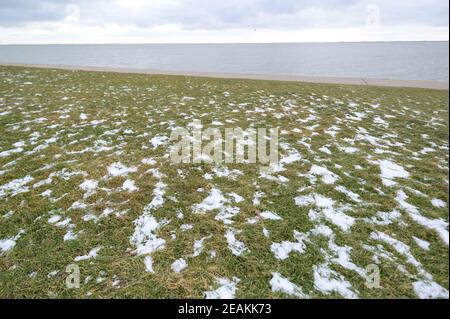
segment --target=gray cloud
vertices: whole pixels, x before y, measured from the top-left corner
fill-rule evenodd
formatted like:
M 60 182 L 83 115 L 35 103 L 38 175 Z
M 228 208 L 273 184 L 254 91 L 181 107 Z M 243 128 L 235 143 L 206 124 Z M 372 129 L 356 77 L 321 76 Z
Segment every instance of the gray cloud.
M 65 15 L 65 7 L 67 3 L 63 1 L 40 1 L 18 0 L 11 1 L 5 0 L 0 0 L 0 25 L 5 26 L 20 26 L 26 23 L 45 21 L 53 21 L 63 19 Z
M 171 0 L 135 1 L 136 7 L 131 6 L 129 1 L 123 1 L 121 6 L 121 1 L 89 0 L 0 0 L 0 26 L 12 27 L 37 22 L 52 22 L 61 21 L 67 16 L 67 5 L 77 5 L 80 10 L 80 23 L 87 25 L 104 25 L 109 24 L 128 25 L 140 27 L 152 27 L 172 24 L 176 24 L 187 30 L 207 29 L 212 30 L 264 28 L 279 29 L 302 29 L 310 27 L 329 27 L 355 26 L 364 25 L 367 14 L 365 9 L 368 3 L 378 4 L 381 16 L 381 22 L 386 25 L 405 25 L 409 24 L 429 26 L 448 26 L 448 0 L 407 0 L 399 1 L 377 0 L 372 1 L 364 0 L 326 0 L 322 1 L 312 0 L 232 0 L 224 1 L 202 0 Z

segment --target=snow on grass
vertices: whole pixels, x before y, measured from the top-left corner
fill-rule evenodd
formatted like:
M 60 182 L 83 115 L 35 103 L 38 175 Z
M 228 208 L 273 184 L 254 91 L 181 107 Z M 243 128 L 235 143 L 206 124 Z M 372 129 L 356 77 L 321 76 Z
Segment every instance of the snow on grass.
M 216 278 L 217 282 L 220 286 L 220 287 L 214 290 L 205 292 L 204 295 L 206 299 L 234 299 L 235 297 L 236 292 L 237 288 L 237 285 L 240 281 L 241 280 L 233 276 L 232 280 L 230 280 L 226 278 Z
M 414 290 L 417 296 L 422 299 L 448 299 L 449 297 L 449 291 L 438 284 L 434 282 L 425 280 L 419 280 L 421 281 L 414 282 L 413 285 Z
M 183 231 L 185 231 L 193 229 L 194 226 L 191 224 L 184 224 L 180 226 L 180 229 Z
M 124 182 L 122 186 L 122 190 L 126 191 L 132 193 L 130 192 L 135 192 L 139 190 L 135 185 L 135 182 L 133 180 L 129 180 L 129 179 L 125 181 Z
M 144 263 L 146 271 L 147 272 L 154 273 L 153 266 L 153 258 L 150 256 L 146 256 L 144 259 Z
M 259 214 L 261 218 L 271 220 L 282 220 L 282 218 L 278 215 L 275 213 L 269 211 L 265 211 Z
M 243 253 L 248 250 L 244 243 L 236 239 L 235 235 L 236 236 L 240 231 L 239 231 L 235 229 L 228 229 L 225 234 L 225 237 L 227 241 L 228 245 L 228 247 L 234 255 L 239 256 Z
M 447 203 L 440 199 L 434 198 L 433 198 L 431 202 L 434 207 L 441 208 L 445 208 L 447 207 Z
M 395 209 L 390 212 L 377 212 L 375 216 L 369 219 L 364 219 L 365 221 L 369 223 L 378 225 L 385 226 L 389 225 L 397 221 L 401 220 L 402 215 L 401 214 L 398 210 Z
M 297 150 L 290 148 L 289 149 L 289 154 L 285 156 L 281 157 L 281 158 L 279 161 L 280 164 L 291 164 L 295 162 L 300 161 L 302 158 L 300 154 Z
M 192 77 L 181 81 L 164 76 L 143 79 L 128 75 L 104 78 L 100 73 L 75 74 L 63 71 L 53 72 L 51 77 L 39 70 L 22 70 L 3 67 L 0 71 L 4 85 L 19 84 L 35 73 L 35 78 L 27 90 L 9 91 L 0 100 L 0 116 L 5 137 L 0 144 L 0 253 L 6 262 L 5 277 L 29 283 L 28 296 L 37 289 L 46 295 L 56 289 L 54 283 L 61 273 L 51 276 L 56 268 L 42 269 L 36 256 L 28 256 L 35 269 L 16 272 L 32 244 L 41 241 L 42 234 L 65 256 L 77 256 L 92 268 L 86 283 L 102 282 L 106 289 L 90 289 L 81 295 L 100 297 L 137 295 L 149 277 L 160 283 L 162 289 L 149 297 L 172 294 L 175 298 L 204 295 L 211 298 L 234 297 L 239 286 L 239 297 L 246 298 L 261 288 L 261 295 L 290 298 L 324 297 L 365 298 L 415 296 L 422 298 L 448 298 L 446 274 L 439 271 L 447 267 L 448 217 L 445 189 L 448 183 L 447 95 L 432 91 L 399 93 L 394 89 L 385 89 L 372 98 L 352 87 L 317 88 L 317 94 L 293 84 L 284 84 L 281 90 L 268 82 L 206 81 Z M 268 121 L 280 128 L 279 161 L 267 167 L 245 163 L 227 164 L 173 165 L 168 152 L 170 131 L 177 127 L 190 127 L 195 118 L 224 130 L 227 124 L 253 128 Z M 383 289 L 365 289 L 365 266 L 372 261 L 377 264 L 388 262 L 393 273 L 382 280 Z M 200 281 L 192 280 L 190 289 L 170 289 L 174 282 L 187 280 L 206 269 L 213 270 L 219 278 L 205 289 Z M 106 268 L 111 275 L 122 273 L 122 266 L 136 266 L 128 259 L 143 262 L 133 270 L 135 284 L 115 284 L 119 278 L 98 271 Z M 112 252 L 118 248 L 123 254 L 93 257 L 92 248 L 101 245 Z M 27 236 L 14 236 L 22 224 L 27 227 Z M 103 107 L 97 110 L 86 109 L 86 100 Z M 58 264 L 57 255 L 49 257 L 48 264 Z M 14 290 L 5 286 L 5 293 L 14 297 Z M 121 104 L 132 93 L 136 100 Z M 248 278 L 263 278 L 262 286 Z M 76 82 L 85 77 L 92 86 Z M 41 96 L 46 96 L 46 104 L 38 104 Z M 234 267 L 238 261 L 247 267 Z M 225 99 L 225 91 L 234 92 Z M 425 125 L 416 125 L 419 118 Z M 309 262 L 295 263 L 306 258 Z
M 87 205 L 84 203 L 80 201 L 74 201 L 76 202 L 72 203 L 71 208 L 70 206 L 69 210 L 83 210 L 87 208 Z
M 135 226 L 135 230 L 130 239 L 131 244 L 136 246 L 137 255 L 150 254 L 158 250 L 164 248 L 165 240 L 157 236 L 157 231 L 162 227 L 168 224 L 171 221 L 164 219 L 158 222 L 151 214 L 152 211 L 160 208 L 164 203 L 164 196 L 166 192 L 167 185 L 161 181 L 158 181 L 153 192 L 153 198 L 151 202 L 144 207 L 144 213 L 137 219 L 133 222 Z M 161 174 L 156 174 L 160 177 L 161 177 Z
M 80 256 L 75 257 L 74 260 L 76 262 L 90 259 L 95 258 L 97 257 L 98 253 L 101 249 L 103 247 L 97 247 L 90 250 L 90 252 L 88 254 Z
M 137 171 L 137 168 L 135 167 L 127 167 L 122 164 L 123 163 L 117 162 L 108 166 L 107 170 L 110 175 L 114 177 L 122 176 L 126 176 L 130 173 L 133 173 Z
M 294 198 L 295 204 L 298 206 L 302 207 L 314 204 L 315 202 L 314 194 L 307 194 L 309 195 L 298 196 Z
M 23 148 L 22 147 L 19 147 L 5 151 L 0 152 L 0 158 L 3 157 L 7 157 L 13 154 L 15 154 L 23 152 Z
M 397 184 L 394 180 L 394 179 L 399 178 L 408 178 L 409 176 L 409 172 L 408 172 L 401 166 L 391 161 L 387 160 L 379 160 L 378 163 L 380 167 L 382 181 L 384 185 L 389 187 Z
M 285 184 L 289 182 L 289 179 L 281 175 L 273 176 L 274 173 L 279 171 L 276 167 L 279 165 L 275 165 L 271 164 L 268 169 L 261 169 L 259 177 L 262 178 L 267 179 L 267 180 L 276 182 L 280 184 Z
M 204 237 L 199 240 L 195 240 L 194 242 L 193 249 L 194 251 L 191 257 L 195 257 L 199 256 L 202 252 L 204 248 L 204 241 L 207 239 L 211 238 L 211 236 L 206 236 L 208 237 Z
M 288 258 L 290 253 L 294 251 L 300 253 L 304 253 L 306 247 L 304 243 L 302 242 L 296 242 L 284 241 L 280 243 L 272 243 L 271 246 L 271 250 L 275 257 L 279 260 L 284 260 Z
M 294 198 L 295 205 L 302 207 L 311 205 L 315 205 L 318 209 L 311 209 L 308 215 L 311 221 L 319 221 L 322 217 L 330 221 L 334 224 L 341 228 L 343 231 L 348 232 L 352 226 L 355 222 L 355 218 L 349 216 L 344 213 L 348 208 L 347 206 L 340 206 L 336 207 L 335 203 L 332 199 L 319 194 L 307 194 L 309 195 L 298 196 Z
M 60 178 L 66 181 L 67 181 L 76 176 L 81 176 L 86 177 L 88 173 L 81 171 L 70 171 L 65 168 L 60 171 L 54 172 L 51 173 L 47 179 L 39 181 L 33 185 L 33 188 L 38 188 L 43 186 L 46 185 L 52 184 L 54 178 Z
M 154 217 L 150 215 L 144 214 L 133 222 L 135 226 L 135 230 L 133 234 L 130 239 L 131 244 L 136 245 L 136 250 L 138 255 L 150 254 L 155 252 L 163 248 L 166 242 L 165 240 L 157 236 L 157 231 L 162 227 L 168 224 L 168 221 L 165 219 L 159 222 Z
M 164 203 L 164 196 L 166 192 L 167 184 L 163 183 L 164 182 L 159 181 L 155 186 L 153 193 L 154 196 L 152 200 L 144 209 L 145 212 L 160 208 Z
M 339 227 L 345 232 L 349 232 L 352 226 L 355 222 L 355 218 L 352 217 L 345 214 L 343 208 L 326 208 L 321 211 L 321 212 L 325 218 L 334 224 Z M 318 216 L 316 211 L 311 210 L 309 214 L 310 219 L 314 221 L 318 219 L 317 216 Z
M 424 250 L 429 251 L 430 247 L 430 243 L 429 242 L 419 238 L 415 236 L 413 236 L 413 238 L 417 245 Z
M 90 196 L 96 192 L 96 189 L 98 185 L 98 182 L 95 180 L 86 180 L 81 184 L 79 186 L 82 190 L 86 192 L 84 196 L 86 198 Z
M 370 236 L 372 239 L 384 242 L 392 247 L 401 255 L 405 257 L 407 262 L 415 267 L 420 277 L 430 282 L 433 278 L 432 275 L 427 272 L 423 266 L 412 254 L 410 247 L 404 243 L 382 232 L 372 232 Z
M 12 211 L 7 212 L 1 216 L 4 217 L 2 218 L 8 219 L 12 217 L 14 213 L 14 211 L 10 210 Z
M 53 215 L 48 219 L 48 223 L 52 224 L 56 224 L 59 220 L 60 222 L 61 216 L 59 215 Z
M 337 186 L 336 189 L 338 191 L 345 194 L 346 195 L 353 201 L 357 203 L 361 203 L 360 195 L 357 194 L 349 190 L 343 186 Z
M 194 213 L 203 213 L 214 210 L 214 209 L 218 209 L 222 208 L 224 204 L 228 202 L 228 201 L 220 190 L 216 188 L 212 188 L 209 195 L 199 204 L 194 204 L 193 209 Z
M 25 193 L 29 191 L 29 187 L 25 185 L 29 183 L 34 179 L 29 175 L 28 175 L 22 178 L 13 180 L 1 186 L 0 187 L 0 198 L 2 198 L 8 195 L 12 197 L 22 193 Z
M 335 271 L 329 268 L 328 264 L 321 264 L 313 267 L 314 277 L 314 284 L 315 288 L 321 292 L 326 295 L 335 292 L 339 294 L 345 298 L 352 299 L 358 299 L 358 293 L 354 291 L 352 286 L 343 276 L 339 274 Z
M 192 205 L 192 209 L 195 214 L 203 214 L 207 212 L 217 210 L 218 212 L 215 219 L 221 221 L 227 225 L 234 223 L 231 219 L 235 216 L 240 212 L 240 208 L 238 207 L 228 205 L 226 204 L 238 203 L 244 200 L 242 197 L 234 193 L 224 194 L 220 189 L 216 188 L 212 188 L 209 194 L 201 203 Z
M 303 292 L 302 288 L 294 284 L 280 274 L 276 272 L 272 274 L 272 278 L 269 283 L 270 283 L 272 291 L 275 292 L 281 292 L 294 297 L 305 299 L 309 298 L 309 296 Z
M 366 277 L 366 272 L 363 268 L 358 266 L 351 261 L 351 255 L 352 247 L 346 246 L 339 246 L 335 243 L 333 239 L 330 239 L 328 245 L 329 252 L 327 253 L 325 258 L 330 262 L 337 264 L 347 269 L 355 272 L 359 275 L 364 278 Z
M 337 175 L 329 171 L 327 168 L 313 164 L 309 172 L 311 184 L 315 184 L 316 178 L 314 177 L 318 176 L 321 177 L 321 181 L 325 184 L 334 184 L 339 178 Z
M 167 136 L 156 135 L 158 136 L 153 137 L 150 141 L 151 145 L 152 143 L 153 149 L 159 148 L 157 147 L 161 146 L 167 144 L 167 143 L 169 139 Z
M 252 202 L 254 206 L 259 206 L 261 204 L 260 199 L 264 196 L 264 192 L 258 191 L 254 193 Z
M 20 237 L 26 232 L 24 230 L 20 230 L 16 236 L 4 239 L 0 239 L 0 255 L 2 255 L 7 252 L 14 248 L 16 245 L 17 240 L 21 238 Z
M 436 231 L 444 243 L 448 246 L 449 244 L 449 233 L 448 229 L 449 223 L 442 219 L 431 219 L 424 216 L 420 214 L 418 208 L 406 202 L 406 200 L 409 198 L 403 190 L 398 190 L 396 199 L 402 209 L 409 213 L 409 216 L 417 223 L 421 225 L 426 228 Z
M 230 180 L 236 180 L 238 177 L 243 175 L 243 172 L 237 169 L 233 169 L 231 170 L 226 167 L 222 166 L 215 166 L 212 171 L 215 176 L 222 178 L 226 178 Z M 212 176 L 205 174 L 205 179 L 212 179 Z
M 141 163 L 152 166 L 156 164 L 157 162 L 152 158 L 145 158 L 143 159 L 142 159 Z
M 186 268 L 187 268 L 187 262 L 182 258 L 175 260 L 171 265 L 171 269 L 176 273 L 180 273 L 182 271 Z
M 64 234 L 63 240 L 65 241 L 69 241 L 76 240 L 78 236 L 78 234 L 77 234 L 70 229 L 69 229 L 65 235 Z
M 396 200 L 400 206 L 400 208 L 411 214 L 418 214 L 419 212 L 417 207 L 408 203 L 408 202 L 405 201 L 409 198 L 403 190 L 398 190 L 397 193 Z
M 360 151 L 360 149 L 355 147 L 339 147 L 340 150 L 347 154 L 354 154 Z
M 320 148 L 319 147 L 319 151 L 320 151 L 326 154 L 331 155 L 332 155 L 332 153 L 328 147 L 324 146 Z

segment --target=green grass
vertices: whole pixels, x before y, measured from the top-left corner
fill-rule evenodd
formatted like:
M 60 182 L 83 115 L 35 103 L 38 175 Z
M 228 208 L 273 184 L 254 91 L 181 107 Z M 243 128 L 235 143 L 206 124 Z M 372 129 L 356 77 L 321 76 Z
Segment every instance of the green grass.
M 360 298 L 416 298 L 412 283 L 424 279 L 419 270 L 391 245 L 371 238 L 372 232 L 382 232 L 410 246 L 410 252 L 440 286 L 449 289 L 448 247 L 435 231 L 416 223 L 395 199 L 400 189 L 408 195 L 407 202 L 416 207 L 421 215 L 433 220 L 441 219 L 448 223 L 448 207 L 436 208 L 430 202 L 435 197 L 448 203 L 448 91 L 262 81 L 52 70 L 0 66 L 0 153 L 18 148 L 16 142 L 23 141 L 22 151 L 0 156 L 0 186 L 29 175 L 33 177 L 26 191 L 14 196 L 8 191 L 0 198 L 0 241 L 15 236 L 24 229 L 14 248 L 0 254 L 0 298 L 203 298 L 204 292 L 218 288 L 216 277 L 238 278 L 236 298 L 290 298 L 288 294 L 271 291 L 272 272 L 278 272 L 312 298 L 342 298 L 342 294 L 336 291 L 327 293 L 316 286 L 313 268 L 324 263 L 348 282 Z M 210 181 L 203 177 L 215 167 L 209 164 L 173 164 L 168 158 L 168 144 L 154 149 L 149 140 L 156 135 L 169 135 L 173 127 L 185 127 L 195 119 L 200 119 L 205 127 L 213 121 L 220 121 L 227 127 L 280 127 L 280 141 L 301 154 L 301 160 L 285 166 L 285 171 L 275 174 L 290 179 L 286 184 L 260 178 L 258 164 L 229 164 L 225 166 L 244 172 L 234 180 L 215 176 Z M 167 188 L 162 206 L 150 213 L 158 220 L 167 219 L 171 222 L 158 231 L 158 237 L 166 240 L 165 248 L 152 254 L 154 273 L 146 272 L 142 256 L 137 255 L 130 239 L 136 229 L 133 222 L 143 214 L 144 207 L 152 201 L 157 178 L 147 171 L 152 168 L 158 169 Z M 295 204 L 294 197 L 317 193 L 334 200 L 335 207 L 348 206 L 344 213 L 356 220 L 347 233 L 328 219 L 313 220 L 309 214 L 315 205 L 299 206 Z M 241 209 L 230 226 L 215 218 L 217 210 L 200 215 L 193 213 L 192 206 L 203 201 L 212 188 L 242 196 L 245 200 L 233 205 Z M 335 254 L 330 247 L 330 240 L 340 247 L 351 246 L 350 261 L 363 269 L 377 261 L 380 271 L 382 289 L 369 289 L 360 274 L 328 259 Z M 306 234 L 317 225 L 328 226 L 334 232 L 331 239 L 321 235 L 309 235 L 303 253 L 291 252 L 286 260 L 277 260 L 271 250 L 272 243 L 295 242 L 294 231 Z M 388 159 L 410 172 L 409 178 L 396 178 L 397 185 L 390 187 L 383 185 L 377 160 Z M 65 284 L 67 265 L 74 263 L 74 258 L 102 246 L 96 258 L 78 262 L 81 274 L 81 288 L 69 290 Z M 78 237 L 72 241 L 62 240 L 68 229 L 47 223 L 53 209 L 63 218 L 70 218 Z M 318 176 L 316 183 L 311 183 L 308 174 L 313 164 L 325 167 L 339 178 L 334 184 L 324 184 Z M 240 257 L 233 255 L 224 236 L 229 226 L 241 231 L 235 237 L 248 248 Z M 400 218 L 385 226 L 367 222 L 379 212 L 390 212 L 396 208 L 401 214 Z M 116 162 L 138 169 L 125 177 L 108 177 L 107 166 Z M 97 192 L 85 199 L 79 185 L 86 179 L 98 180 Z M 38 187 L 33 185 L 64 169 L 69 172 L 85 172 L 66 179 L 54 177 L 51 183 Z M 101 217 L 97 222 L 82 220 L 88 212 L 99 217 L 106 208 L 127 212 L 121 216 Z M 255 225 L 246 222 L 257 215 L 257 211 L 272 211 L 282 217 L 280 221 L 259 219 Z M 201 255 L 191 258 L 194 241 L 209 235 Z M 357 136 L 363 127 L 371 137 L 377 137 L 384 153 L 376 152 L 380 148 Z M 178 275 L 171 270 L 171 264 L 178 258 L 187 259 L 188 267 Z M 338 184 L 360 195 L 361 203 L 356 203 L 335 188 Z M 135 181 L 139 191 L 131 193 L 119 189 L 127 178 Z M 374 248 L 378 245 L 393 256 L 389 261 L 367 249 L 367 245 Z M 430 250 L 424 250 L 414 242 L 413 235 L 429 242 Z M 89 205 L 87 209 L 68 209 L 79 199 Z M 258 206 L 252 204 L 255 191 L 264 193 Z M 56 138 L 47 147 L 28 153 L 51 138 Z M 142 158 L 152 158 L 157 162 L 153 166 L 141 164 Z M 354 146 L 359 150 L 352 154 L 344 153 L 342 147 Z M 334 125 L 340 128 L 335 138 L 326 132 Z M 182 224 L 193 224 L 193 229 L 185 231 L 179 229 Z M 46 190 L 52 190 L 50 199 L 40 195 Z M 374 120 L 379 117 L 390 124 L 386 126 Z M 433 148 L 433 152 L 420 154 L 425 147 Z M 106 279 L 99 283 L 95 282 L 102 272 Z M 327 145 L 331 155 L 318 150 Z M 355 119 L 355 112 L 365 113 L 363 118 Z M 263 236 L 263 227 L 271 233 L 269 237 Z M 111 147 L 100 152 L 95 146 Z M 121 280 L 118 286 L 112 287 L 113 280 Z M 264 113 L 254 112 L 255 108 L 265 109 Z M 81 112 L 88 116 L 87 120 L 80 119 Z M 56 270 L 60 272 L 49 278 L 48 274 Z M 104 120 L 99 125 L 91 124 L 95 120 Z M 216 252 L 216 258 L 209 257 L 211 250 Z M 313 113 L 316 119 L 306 120 Z M 195 99 L 182 100 L 186 95 Z M 176 218 L 181 211 L 184 219 Z M 33 139 L 31 133 L 41 134 Z

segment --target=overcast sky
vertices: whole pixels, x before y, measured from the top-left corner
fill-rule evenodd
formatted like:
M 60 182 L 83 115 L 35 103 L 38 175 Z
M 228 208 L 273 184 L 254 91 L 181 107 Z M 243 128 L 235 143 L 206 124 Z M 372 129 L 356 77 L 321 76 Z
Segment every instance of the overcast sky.
M 449 40 L 448 0 L 262 0 L 0 0 L 0 43 L 184 43 L 263 42 L 317 42 L 362 41 L 424 40 Z

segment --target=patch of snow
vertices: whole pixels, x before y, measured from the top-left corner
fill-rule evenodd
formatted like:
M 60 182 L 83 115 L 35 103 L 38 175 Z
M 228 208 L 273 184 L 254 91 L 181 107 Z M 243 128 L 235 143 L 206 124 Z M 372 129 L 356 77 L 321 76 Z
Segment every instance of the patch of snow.
M 59 220 L 60 222 L 61 216 L 57 215 L 54 215 L 52 216 L 48 219 L 48 223 L 53 224 L 57 223 Z
M 447 203 L 440 199 L 434 198 L 433 198 L 431 202 L 434 207 L 441 208 L 445 208 L 447 207 Z
M 421 248 L 428 251 L 430 248 L 430 243 L 427 241 L 421 239 L 417 237 L 413 236 L 413 238 L 417 245 Z
M 343 186 L 337 186 L 336 189 L 338 191 L 345 194 L 346 195 L 352 200 L 357 203 L 361 203 L 360 195 L 357 194 L 349 190 Z
M 194 226 L 191 224 L 184 224 L 180 226 L 180 228 L 182 231 L 186 231 L 192 229 Z
M 319 152 L 320 151 L 329 155 L 332 155 L 332 153 L 326 146 L 322 146 L 324 147 L 319 148 Z
M 449 223 L 442 219 L 431 219 L 421 215 L 416 207 L 406 202 L 406 200 L 408 197 L 403 190 L 398 190 L 396 199 L 402 209 L 409 213 L 409 216 L 416 222 L 426 228 L 436 231 L 441 238 L 448 247 L 449 243 L 449 233 L 448 229 Z
M 260 213 L 261 218 L 271 220 L 282 220 L 282 218 L 278 215 L 272 212 L 268 211 L 263 211 L 265 212 Z
M 87 197 L 95 193 L 98 183 L 96 180 L 87 180 L 78 186 L 82 189 L 82 190 L 86 192 L 85 197 Z
M 315 288 L 325 294 L 329 294 L 333 292 L 338 293 L 344 297 L 350 299 L 357 299 L 358 297 L 357 293 L 353 291 L 353 289 L 351 285 L 344 277 L 328 267 L 329 266 L 325 264 L 323 264 L 318 266 L 314 266 L 314 282 Z
M 131 243 L 136 246 L 138 255 L 150 254 L 154 252 L 163 248 L 166 241 L 163 239 L 158 237 L 156 233 L 159 229 L 167 224 L 167 220 L 163 220 L 159 222 L 151 215 L 144 214 L 139 218 L 133 222 L 135 226 L 135 230 L 134 233 L 130 239 Z
M 378 163 L 380 167 L 382 181 L 384 185 L 389 187 L 398 184 L 393 180 L 396 178 L 408 178 L 409 174 L 404 168 L 397 164 L 391 161 L 387 160 L 379 160 Z
M 449 291 L 438 284 L 432 281 L 424 280 L 419 280 L 421 281 L 414 282 L 413 285 L 414 290 L 417 296 L 422 299 L 437 299 L 439 298 L 444 299 L 448 299 L 449 297 Z
M 193 205 L 193 209 L 195 213 L 202 213 L 210 211 L 216 209 L 221 209 L 226 202 L 227 204 L 227 200 L 219 189 L 215 188 L 211 189 L 210 194 L 204 199 L 202 203 Z
M 271 274 L 273 275 L 272 279 L 270 280 L 270 284 L 273 292 L 281 292 L 291 296 L 304 299 L 309 298 L 308 295 L 305 294 L 302 289 L 285 278 L 280 274 L 276 272 Z
M 154 159 L 150 158 L 145 158 L 140 161 L 144 164 L 153 166 L 154 165 L 157 163 Z
M 2 255 L 6 252 L 14 248 L 18 239 L 20 239 L 20 238 L 25 232 L 24 230 L 20 230 L 16 236 L 4 239 L 0 239 L 0 255 Z
M 194 251 L 191 257 L 196 257 L 200 255 L 203 250 L 203 245 L 205 240 L 211 237 L 212 236 L 207 236 L 209 237 L 204 237 L 199 240 L 195 240 L 194 242 L 193 249 Z
M 164 196 L 166 192 L 167 185 L 165 183 L 161 182 L 157 182 L 157 183 L 153 192 L 154 197 L 153 198 L 151 202 L 144 208 L 144 211 L 148 211 L 156 209 L 161 207 L 164 203 Z
M 67 241 L 76 240 L 78 236 L 78 235 L 73 232 L 72 230 L 68 230 L 66 234 L 65 234 L 63 238 L 65 240 L 63 241 Z
M 377 232 L 372 232 L 369 238 L 376 240 L 384 242 L 394 248 L 397 252 L 405 257 L 407 262 L 414 266 L 417 270 L 420 276 L 427 280 L 431 280 L 433 276 L 426 271 L 423 266 L 412 254 L 409 246 L 402 242 L 382 232 Z
M 239 256 L 244 252 L 248 249 L 247 248 L 244 243 L 236 239 L 235 235 L 240 232 L 239 231 L 234 229 L 230 229 L 225 233 L 225 237 L 226 239 L 228 244 L 228 248 L 231 250 L 234 255 Z
M 164 145 L 168 142 L 169 138 L 166 136 L 162 136 L 158 135 L 154 137 L 150 140 L 151 145 L 152 143 L 153 149 L 159 148 L 157 147 Z
M 176 260 L 172 263 L 171 268 L 174 272 L 179 273 L 187 267 L 187 265 L 186 261 L 182 258 Z
M 123 182 L 122 188 L 124 191 L 133 192 L 140 190 L 135 186 L 135 182 L 132 180 L 127 179 L 124 183 Z
M 29 188 L 25 185 L 32 181 L 33 179 L 34 178 L 29 175 L 26 176 L 22 178 L 13 180 L 1 186 L 0 187 L 0 198 L 7 196 L 5 195 L 15 196 L 21 193 L 29 192 Z
M 327 168 L 315 165 L 312 165 L 311 170 L 310 168 L 309 174 L 315 176 L 320 176 L 323 183 L 328 184 L 334 184 L 339 178 L 337 175 L 329 171 Z M 312 184 L 316 183 L 315 182 L 315 178 L 313 179 L 310 178 Z
M 86 255 L 79 256 L 75 257 L 74 261 L 78 262 L 79 261 L 87 260 L 92 258 L 96 258 L 99 251 L 100 251 L 101 247 L 98 247 L 94 248 Z
M 151 256 L 146 256 L 144 259 L 144 263 L 146 271 L 147 272 L 154 273 L 153 266 L 153 260 Z
M 114 177 L 122 176 L 126 176 L 130 173 L 136 172 L 138 168 L 134 167 L 127 167 L 122 164 L 123 163 L 117 162 L 112 164 L 107 168 L 109 174 Z
M 398 210 L 394 209 L 393 211 L 389 212 L 378 212 L 376 213 L 376 217 L 372 217 L 371 219 L 364 219 L 369 223 L 385 226 L 392 224 L 395 221 L 401 219 L 401 214 Z
M 208 299 L 234 299 L 237 288 L 237 285 L 240 281 L 241 280 L 233 276 L 232 280 L 230 280 L 226 278 L 216 278 L 217 281 L 220 286 L 220 287 L 214 290 L 205 292 L 205 298 Z
M 280 243 L 272 243 L 271 248 L 271 250 L 275 256 L 278 260 L 284 260 L 288 258 L 290 253 L 294 251 L 298 252 L 299 253 L 303 253 L 305 250 L 305 246 L 303 242 L 296 242 L 284 241 Z
M 299 196 L 294 198 L 295 204 L 298 206 L 302 207 L 314 204 L 315 202 L 314 196 L 310 194 L 302 196 Z

